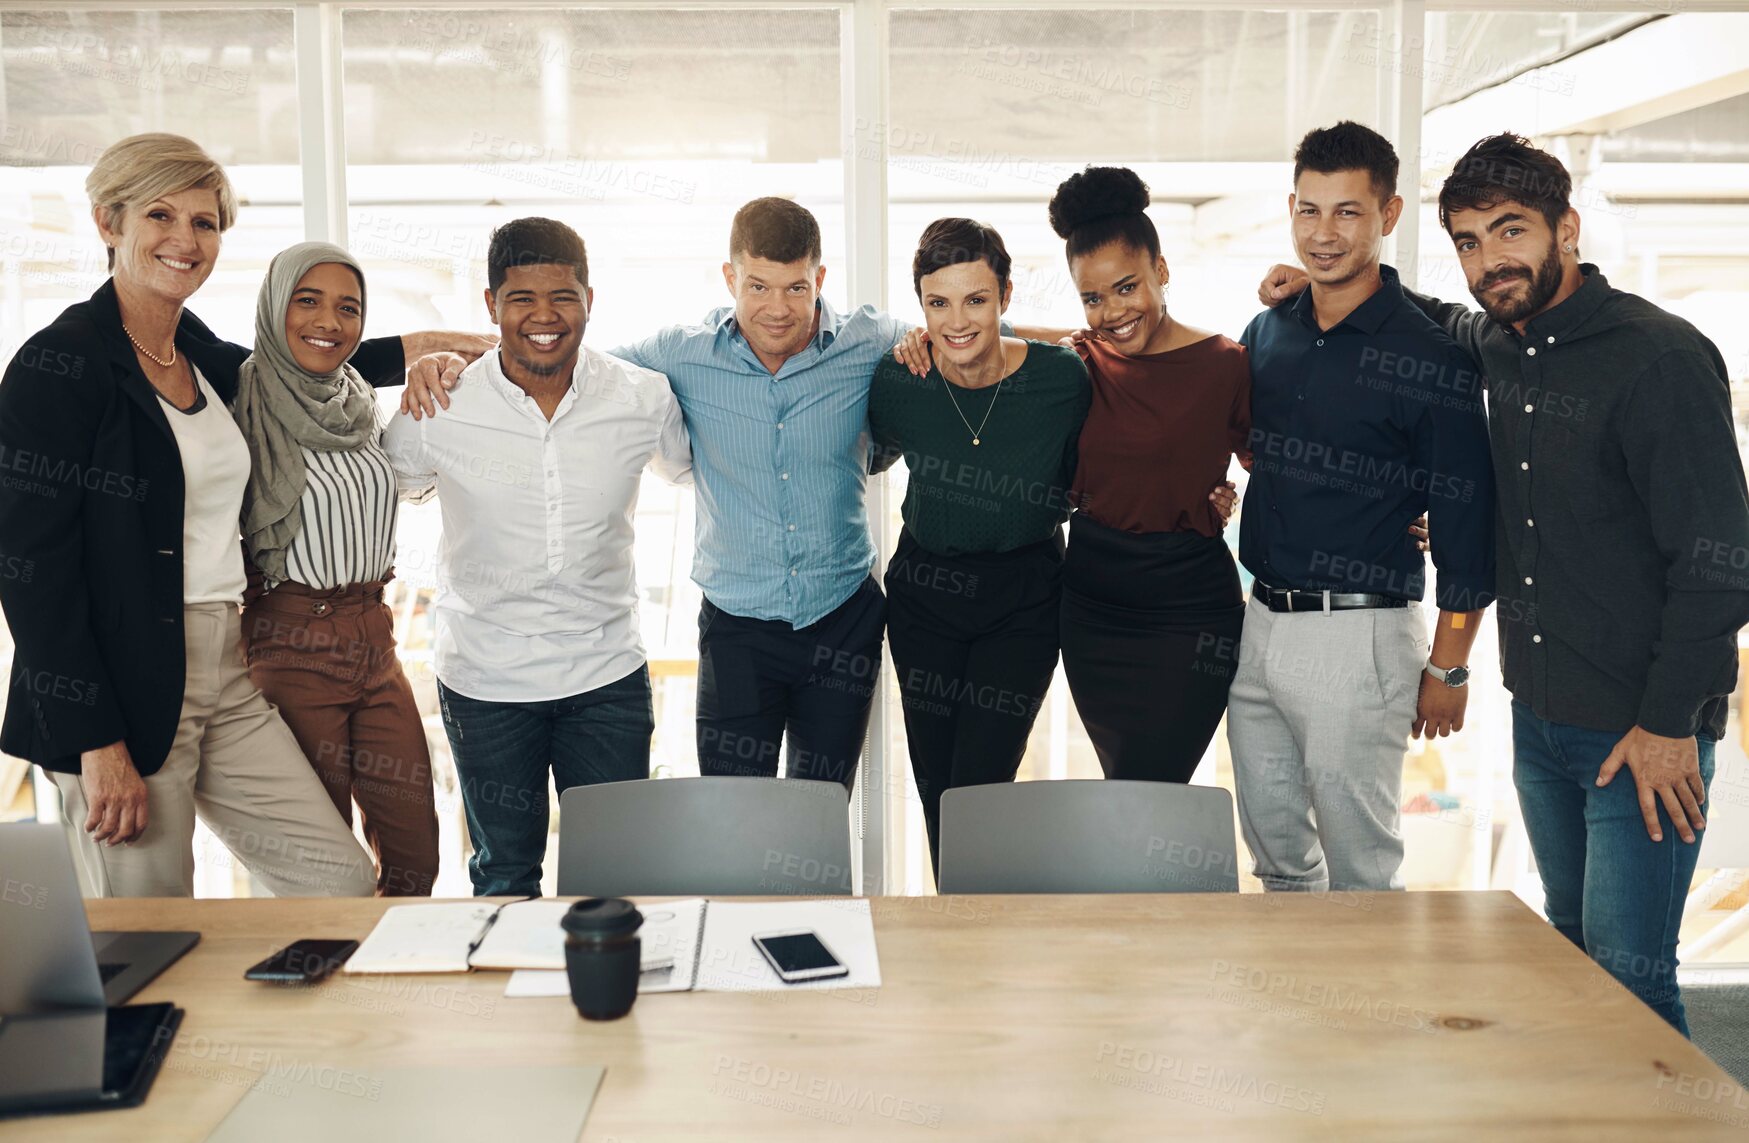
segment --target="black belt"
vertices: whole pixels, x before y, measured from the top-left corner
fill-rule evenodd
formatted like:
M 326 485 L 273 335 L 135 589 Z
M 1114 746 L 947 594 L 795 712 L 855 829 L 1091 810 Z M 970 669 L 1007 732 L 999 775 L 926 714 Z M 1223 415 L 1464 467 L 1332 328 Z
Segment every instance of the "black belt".
M 1274 589 L 1260 582 L 1254 582 L 1252 589 L 1253 597 L 1264 603 L 1272 612 L 1287 613 L 1322 612 L 1326 611 L 1407 607 L 1410 601 L 1403 598 L 1379 594 Z

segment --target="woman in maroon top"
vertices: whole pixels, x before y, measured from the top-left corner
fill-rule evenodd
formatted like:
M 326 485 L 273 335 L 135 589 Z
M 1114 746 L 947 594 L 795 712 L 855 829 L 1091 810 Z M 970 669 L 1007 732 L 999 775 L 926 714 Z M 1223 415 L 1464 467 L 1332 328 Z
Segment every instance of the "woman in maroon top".
M 1065 239 L 1068 263 L 1087 316 L 1088 332 L 1075 338 L 1092 380 L 1092 403 L 1079 439 L 1079 464 L 1070 499 L 1075 507 L 1063 572 L 1061 635 L 1064 667 L 1077 707 L 1108 778 L 1188 782 L 1219 725 L 1236 665 L 1244 608 L 1236 565 L 1222 535 L 1224 520 L 1209 491 L 1224 484 L 1231 457 L 1245 449 L 1249 432 L 1250 377 L 1246 351 L 1230 339 L 1175 322 L 1165 307 L 1169 273 L 1155 228 L 1144 212 L 1150 195 L 1140 177 L 1125 168 L 1091 167 L 1061 183 L 1049 206 L 1052 228 Z

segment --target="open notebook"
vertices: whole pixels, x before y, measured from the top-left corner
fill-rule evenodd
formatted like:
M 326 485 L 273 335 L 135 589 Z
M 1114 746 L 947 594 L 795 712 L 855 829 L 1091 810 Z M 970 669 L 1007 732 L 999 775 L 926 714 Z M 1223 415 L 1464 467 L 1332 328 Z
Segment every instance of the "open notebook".
M 881 977 L 868 900 L 852 898 L 775 902 L 712 902 L 696 898 L 642 906 L 640 992 L 780 990 L 880 987 Z M 545 970 L 516 973 L 506 996 L 566 995 L 568 989 L 564 974 L 564 934 L 559 921 L 573 902 L 542 899 L 499 906 L 487 903 L 423 904 L 391 907 L 343 968 L 346 973 L 443 973 L 482 969 Z M 812 929 L 850 970 L 847 976 L 786 986 L 752 944 L 754 934 L 796 929 Z
M 388 908 L 374 929 L 343 966 L 346 973 L 400 974 L 462 972 L 472 969 L 564 969 L 564 933 L 559 922 L 574 902 L 542 899 L 499 905 L 480 903 L 402 905 Z M 642 971 L 649 972 L 672 968 L 684 957 L 686 976 L 691 977 L 705 903 L 701 898 L 656 906 L 646 911 L 644 924 L 640 927 Z

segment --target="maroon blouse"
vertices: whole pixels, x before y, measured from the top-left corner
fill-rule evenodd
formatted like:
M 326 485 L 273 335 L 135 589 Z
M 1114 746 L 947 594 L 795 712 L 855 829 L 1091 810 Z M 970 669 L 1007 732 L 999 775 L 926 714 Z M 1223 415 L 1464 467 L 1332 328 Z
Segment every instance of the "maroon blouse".
M 1101 340 L 1082 340 L 1077 346 L 1092 379 L 1092 402 L 1079 439 L 1079 461 L 1071 501 L 1099 524 L 1132 533 L 1193 531 L 1213 538 L 1224 530 L 1208 494 L 1227 477 L 1230 456 L 1246 449 L 1250 427 L 1250 375 L 1246 349 L 1223 335 L 1216 335 L 1172 351 L 1134 357 L 1123 356 Z

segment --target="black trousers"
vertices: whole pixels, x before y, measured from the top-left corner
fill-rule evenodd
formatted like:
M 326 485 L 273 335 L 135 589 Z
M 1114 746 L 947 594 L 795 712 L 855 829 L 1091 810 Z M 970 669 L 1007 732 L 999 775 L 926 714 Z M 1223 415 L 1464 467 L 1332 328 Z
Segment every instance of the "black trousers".
M 910 757 L 923 808 L 933 861 L 938 865 L 940 801 L 945 790 L 962 786 L 1013 781 L 1057 662 L 1059 597 L 1063 544 L 1060 532 L 1053 539 L 1009 552 L 944 557 L 922 549 L 908 531 L 903 534 L 885 577 L 888 594 L 888 637 L 901 690 Z
M 1072 518 L 1064 575 L 1061 634 L 1065 674 L 1080 715 L 1107 778 L 1188 782 L 1220 723 L 1237 662 L 1245 608 L 1235 565 L 1223 539 L 1192 533 L 1131 534 L 1103 526 L 1077 512 Z
M 838 781 L 851 788 L 865 741 L 872 696 L 880 669 L 885 600 L 872 574 L 844 603 L 819 621 L 797 630 L 785 622 L 754 619 L 723 612 L 707 599 L 701 606 L 696 731 L 700 772 L 706 776 L 776 776 L 784 736 L 788 734 L 786 777 Z

